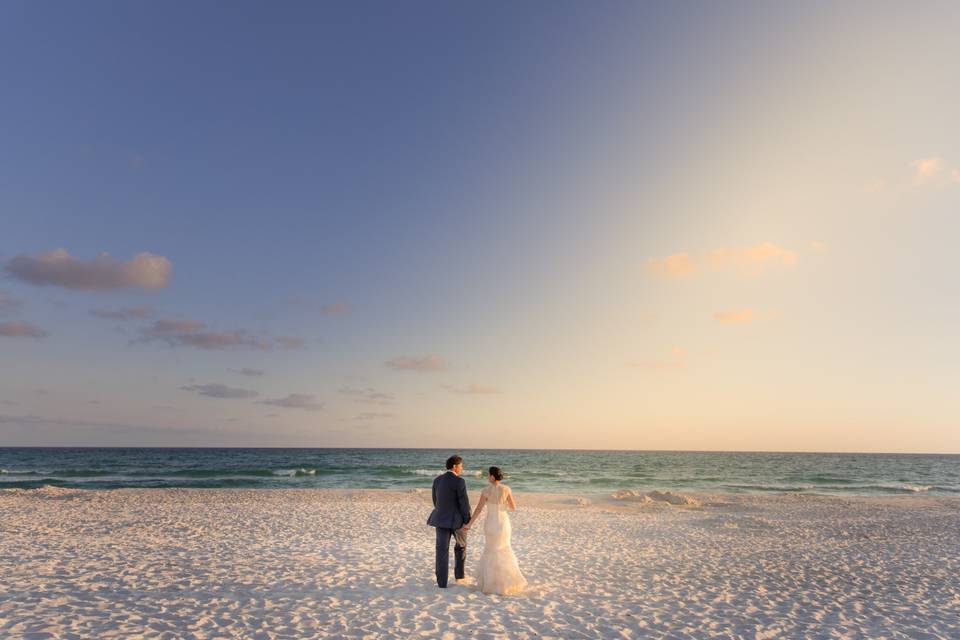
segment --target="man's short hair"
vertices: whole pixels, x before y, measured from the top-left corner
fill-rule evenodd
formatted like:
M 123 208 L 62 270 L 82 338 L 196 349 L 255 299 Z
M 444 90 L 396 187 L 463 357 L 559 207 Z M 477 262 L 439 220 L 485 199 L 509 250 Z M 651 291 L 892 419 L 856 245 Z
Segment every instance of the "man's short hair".
M 462 463 L 462 458 L 458 455 L 454 455 L 449 457 L 446 461 L 446 469 L 448 470 L 452 469 L 456 465 Z

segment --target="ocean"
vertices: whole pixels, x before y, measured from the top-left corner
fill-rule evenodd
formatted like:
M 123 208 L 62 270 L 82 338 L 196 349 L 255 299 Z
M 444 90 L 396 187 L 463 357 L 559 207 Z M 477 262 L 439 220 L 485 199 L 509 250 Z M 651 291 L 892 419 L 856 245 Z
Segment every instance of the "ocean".
M 367 488 L 406 489 L 430 486 L 433 477 L 443 471 L 445 457 L 456 452 L 465 457 L 465 475 L 470 489 L 482 488 L 489 465 L 499 465 L 507 474 L 507 482 L 518 491 L 589 494 L 605 493 L 623 489 L 728 492 L 791 492 L 850 495 L 960 495 L 960 455 L 894 454 L 532 450 L 484 450 L 281 448 L 0 448 L 0 488 L 32 488 L 46 486 L 111 489 L 128 487 L 261 488 Z

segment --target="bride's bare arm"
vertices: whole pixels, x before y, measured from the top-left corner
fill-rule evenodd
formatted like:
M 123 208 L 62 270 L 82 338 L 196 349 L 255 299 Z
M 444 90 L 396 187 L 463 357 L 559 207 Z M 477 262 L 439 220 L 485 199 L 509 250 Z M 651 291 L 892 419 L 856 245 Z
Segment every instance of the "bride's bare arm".
M 481 512 L 485 504 L 486 500 L 486 496 L 482 494 L 468 524 L 462 528 L 468 530 L 476 520 L 478 516 Z
M 512 490 L 508 489 L 506 498 L 510 511 L 516 511 L 516 504 L 513 495 Z

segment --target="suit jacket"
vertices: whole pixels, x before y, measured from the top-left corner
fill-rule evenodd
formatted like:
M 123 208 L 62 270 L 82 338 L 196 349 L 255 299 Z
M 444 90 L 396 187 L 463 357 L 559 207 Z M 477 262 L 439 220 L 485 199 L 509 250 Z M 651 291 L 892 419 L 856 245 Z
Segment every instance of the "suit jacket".
M 450 471 L 446 472 L 433 480 L 432 495 L 434 508 L 428 519 L 427 524 L 434 527 L 452 529 L 459 529 L 470 521 L 470 507 L 465 480 Z

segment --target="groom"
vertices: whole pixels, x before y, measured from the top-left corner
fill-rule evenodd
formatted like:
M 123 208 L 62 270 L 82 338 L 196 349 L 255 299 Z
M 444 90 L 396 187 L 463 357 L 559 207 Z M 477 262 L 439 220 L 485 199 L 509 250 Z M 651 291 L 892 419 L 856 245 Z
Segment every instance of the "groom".
M 436 575 L 438 587 L 447 588 L 449 565 L 449 543 L 451 536 L 455 536 L 455 579 L 460 580 L 465 577 L 464 567 L 466 556 L 466 534 L 460 529 L 470 521 L 470 506 L 464 479 L 460 477 L 463 467 L 463 462 L 461 456 L 453 455 L 446 460 L 446 472 L 433 480 L 432 495 L 434 508 L 428 519 L 427 524 L 436 528 Z

